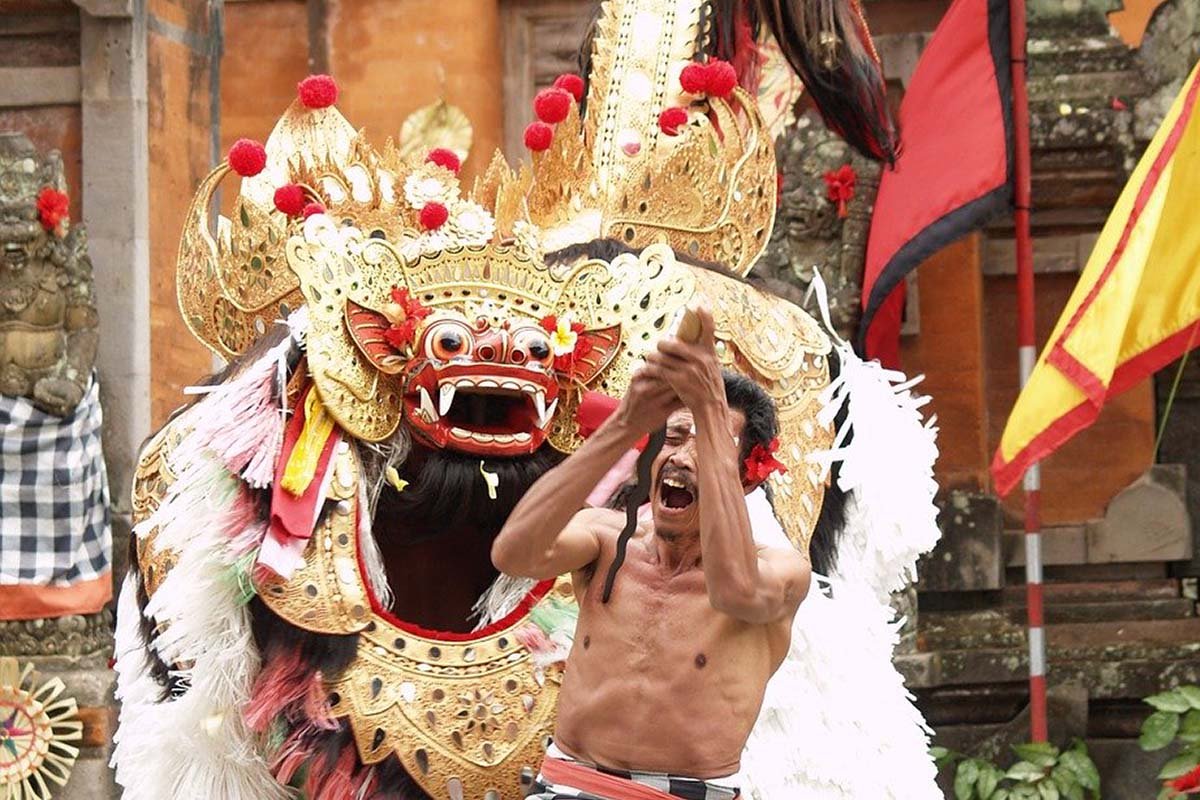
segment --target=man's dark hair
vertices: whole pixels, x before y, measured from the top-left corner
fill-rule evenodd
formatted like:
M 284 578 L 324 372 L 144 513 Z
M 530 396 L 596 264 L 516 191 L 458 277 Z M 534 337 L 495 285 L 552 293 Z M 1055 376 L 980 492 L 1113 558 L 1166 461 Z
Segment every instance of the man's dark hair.
M 730 371 L 723 371 L 723 375 L 726 399 L 730 408 L 740 410 L 745 418 L 745 425 L 740 441 L 740 459 L 744 462 L 756 445 L 767 446 L 778 434 L 778 421 L 774 403 L 761 386 L 750 378 Z

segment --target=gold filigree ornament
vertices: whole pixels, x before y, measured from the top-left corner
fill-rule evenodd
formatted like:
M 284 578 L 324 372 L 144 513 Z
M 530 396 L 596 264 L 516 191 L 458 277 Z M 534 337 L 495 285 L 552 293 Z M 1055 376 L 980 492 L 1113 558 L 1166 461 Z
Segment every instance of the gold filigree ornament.
M 737 274 L 746 275 L 767 245 L 775 216 L 777 170 L 772 139 L 755 99 L 738 87 L 726 98 L 698 98 L 683 92 L 678 79 L 683 68 L 696 60 L 700 40 L 700 0 L 608 0 L 596 27 L 586 119 L 581 121 L 575 108 L 557 128 L 550 149 L 533 155 L 533 188 L 529 202 L 532 221 L 542 228 L 547 250 L 606 236 L 637 248 L 664 242 L 686 256 L 723 265 Z M 659 114 L 667 107 L 685 107 L 690 121 L 675 136 L 660 129 Z
M 38 683 L 33 673 L 33 664 L 26 664 L 22 669 L 14 658 L 0 658 L 0 800 L 51 800 L 53 787 L 65 787 L 79 752 L 73 743 L 82 740 L 83 725 L 78 719 L 78 709 L 75 698 L 64 696 L 65 686 L 59 677 Z
M 348 720 L 363 764 L 375 764 L 394 753 L 411 776 L 432 796 L 478 800 L 521 797 L 539 764 L 554 723 L 554 714 L 562 673 L 560 664 L 539 667 L 522 641 L 538 605 L 558 605 L 574 603 L 569 579 L 543 583 L 515 613 L 476 634 L 443 636 L 400 621 L 377 605 L 360 565 L 357 491 L 348 491 L 316 529 L 304 554 L 304 565 L 288 580 L 268 579 L 258 587 L 261 598 L 274 613 L 300 628 L 326 634 L 359 634 L 357 656 L 336 681 L 327 683 L 331 715 Z M 336 455 L 335 473 L 355 487 L 362 473 L 355 448 L 346 442 Z

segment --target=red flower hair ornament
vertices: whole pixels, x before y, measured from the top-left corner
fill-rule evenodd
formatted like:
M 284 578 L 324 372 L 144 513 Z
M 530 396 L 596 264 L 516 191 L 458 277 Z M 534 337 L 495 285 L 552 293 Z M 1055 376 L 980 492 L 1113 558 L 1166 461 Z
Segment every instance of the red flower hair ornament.
M 836 170 L 831 170 L 826 172 L 823 177 L 827 187 L 827 198 L 832 202 L 837 204 L 839 218 L 846 218 L 848 214 L 848 202 L 854 197 L 857 175 L 852 165 L 848 163 Z
M 44 187 L 38 195 L 36 203 L 40 223 L 45 230 L 59 236 L 63 236 L 63 228 L 62 223 L 69 218 L 69 198 L 67 194 L 51 187 Z
M 774 454 L 779 450 L 779 439 L 775 438 L 765 446 L 761 444 L 755 445 L 750 454 L 744 462 L 746 479 L 753 483 L 761 483 L 777 472 L 781 474 L 787 472 L 786 466 L 775 458 Z
M 406 351 L 411 347 L 416 338 L 417 329 L 421 321 L 431 313 L 432 309 L 425 307 L 416 297 L 411 297 L 408 289 L 393 287 L 391 294 L 392 303 L 383 309 L 383 314 L 391 324 L 383 334 L 386 341 L 398 351 Z
M 584 324 L 570 321 L 567 317 L 560 318 L 555 315 L 549 315 L 541 320 L 541 326 L 549 334 L 551 347 L 554 357 L 554 369 L 559 374 L 573 379 L 576 375 L 579 362 L 592 352 L 595 347 L 594 339 L 585 333 Z

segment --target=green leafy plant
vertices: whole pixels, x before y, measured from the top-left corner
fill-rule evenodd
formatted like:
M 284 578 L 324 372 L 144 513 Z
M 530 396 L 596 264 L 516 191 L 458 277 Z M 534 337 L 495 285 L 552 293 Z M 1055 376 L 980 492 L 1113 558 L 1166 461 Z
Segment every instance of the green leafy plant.
M 956 800 L 1074 800 L 1099 800 L 1100 776 L 1082 741 L 1076 739 L 1069 749 L 1062 750 L 1048 743 L 1030 743 L 1012 746 L 1018 760 L 1006 770 L 985 759 L 971 757 L 939 747 L 930 750 L 941 770 L 955 764 L 954 793 Z
M 1164 764 L 1157 777 L 1165 782 L 1158 798 L 1166 798 L 1200 794 L 1200 686 L 1186 686 L 1148 697 L 1143 700 L 1155 709 L 1142 724 L 1139 744 L 1144 751 L 1159 751 L 1174 745 L 1179 752 Z

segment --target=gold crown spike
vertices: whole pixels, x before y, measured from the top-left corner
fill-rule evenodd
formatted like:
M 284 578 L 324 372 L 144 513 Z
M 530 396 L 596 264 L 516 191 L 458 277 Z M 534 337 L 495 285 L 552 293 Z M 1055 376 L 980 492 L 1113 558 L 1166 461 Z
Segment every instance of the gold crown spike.
M 187 211 L 177 258 L 177 297 L 185 322 L 194 336 L 218 355 L 229 360 L 242 352 L 277 320 L 284 318 L 302 303 L 298 281 L 284 261 L 284 246 L 289 234 L 289 219 L 274 208 L 274 189 L 293 182 L 292 172 L 341 163 L 350 155 L 355 139 L 355 129 L 334 109 L 307 109 L 295 101 L 276 125 L 266 145 L 267 166 L 259 175 L 243 179 L 230 218 L 218 216 L 216 237 L 210 227 L 211 205 L 222 180 L 232 172 L 227 164 L 221 164 L 203 180 Z
M 748 123 L 747 132 L 740 131 L 733 107 L 720 100 L 710 104 L 721 132 L 705 117 L 690 125 L 683 141 L 660 164 L 644 165 L 621 187 L 621 194 L 611 199 L 604 234 L 638 248 L 662 240 L 689 257 L 721 264 L 740 274 L 746 274 L 765 248 L 773 225 L 777 198 L 775 189 L 776 161 L 770 138 L 764 134 L 756 102 L 745 92 L 737 88 L 732 95 Z M 718 153 L 718 163 L 713 164 L 713 153 Z
M 678 74 L 695 57 L 700 35 L 700 17 L 707 0 L 605 0 L 597 23 L 593 47 L 586 130 L 598 178 L 603 186 L 623 182 L 639 169 L 661 158 L 660 146 L 670 148 L 669 138 L 662 135 L 657 125 L 658 114 L 668 106 L 686 105 L 689 98 L 682 93 Z
M 548 150 L 533 154 L 534 180 L 529 203 L 531 217 L 542 229 L 547 252 L 601 237 L 615 238 L 634 248 L 662 242 L 689 256 L 718 263 L 739 274 L 747 274 L 769 241 L 776 209 L 776 167 L 772 139 L 763 122 L 757 102 L 739 88 L 727 98 L 700 98 L 683 92 L 679 73 L 698 56 L 701 0 L 607 0 L 597 24 L 586 120 L 580 123 L 574 109 L 558 127 Z M 675 136 L 662 132 L 659 114 L 669 106 L 686 108 L 690 120 Z

